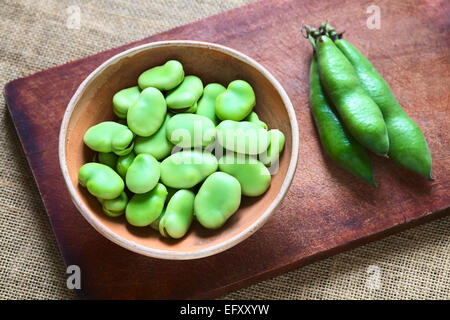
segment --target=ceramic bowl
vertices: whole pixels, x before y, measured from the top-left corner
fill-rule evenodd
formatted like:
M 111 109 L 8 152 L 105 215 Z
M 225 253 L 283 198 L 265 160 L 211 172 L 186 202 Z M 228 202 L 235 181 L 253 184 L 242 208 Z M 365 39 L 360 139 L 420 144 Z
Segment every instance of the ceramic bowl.
M 117 54 L 102 64 L 83 81 L 68 104 L 61 126 L 59 141 L 59 160 L 63 176 L 73 202 L 83 216 L 99 233 L 120 246 L 143 255 L 164 259 L 192 259 L 204 257 L 219 253 L 239 243 L 257 231 L 269 218 L 285 195 L 293 178 L 297 162 L 298 148 L 298 128 L 295 114 L 291 101 L 278 81 L 262 66 L 254 60 L 235 50 L 217 44 L 194 41 L 163 41 L 141 45 Z M 87 189 L 79 185 L 77 177 L 79 168 L 85 163 L 92 161 L 93 153 L 83 142 L 83 136 L 88 128 L 103 121 L 115 119 L 112 107 L 112 97 L 119 90 L 136 85 L 138 76 L 147 69 L 164 63 L 170 59 L 177 59 L 183 64 L 186 75 L 193 74 L 199 76 L 205 85 L 212 82 L 217 82 L 226 86 L 231 80 L 242 79 L 250 83 L 254 89 L 256 96 L 255 110 L 261 119 L 267 123 L 270 128 L 278 128 L 285 134 L 286 142 L 284 150 L 280 159 L 278 172 L 273 176 L 270 188 L 264 195 L 255 198 L 243 197 L 239 210 L 218 230 L 206 230 L 195 221 L 186 236 L 178 241 L 164 238 L 149 227 L 137 228 L 126 223 L 125 217 L 109 218 L 103 212 L 97 199 L 88 193 Z

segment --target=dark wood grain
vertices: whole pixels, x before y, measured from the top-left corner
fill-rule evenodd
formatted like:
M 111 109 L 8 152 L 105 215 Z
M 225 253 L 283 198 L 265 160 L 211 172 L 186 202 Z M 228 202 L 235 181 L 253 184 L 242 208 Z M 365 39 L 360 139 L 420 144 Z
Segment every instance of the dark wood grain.
M 333 1 L 285 1 L 265 0 L 215 16 L 14 81 L 7 85 L 4 92 L 9 110 L 47 211 L 65 263 L 80 265 L 82 272 L 81 298 L 210 298 L 286 271 L 313 261 L 449 213 L 450 199 L 450 153 L 449 116 L 450 69 L 449 65 L 450 39 L 450 17 L 448 1 L 377 1 L 381 11 L 381 30 L 370 30 L 366 27 L 367 7 L 374 2 L 353 0 L 338 5 Z M 215 256 L 193 261 L 163 261 L 134 254 L 110 242 L 99 234 L 85 221 L 72 204 L 63 182 L 58 163 L 57 152 L 59 125 L 66 106 L 81 81 L 103 61 L 122 50 L 147 42 L 167 39 L 186 39 L 210 41 L 230 46 L 254 58 L 270 70 L 285 88 L 295 107 L 300 130 L 300 152 L 296 175 L 288 194 L 274 215 L 261 230 L 236 247 Z M 424 131 L 432 153 L 434 182 L 427 181 L 395 165 L 387 159 L 372 156 L 376 179 L 380 185 L 379 189 L 372 188 L 343 171 L 323 155 L 310 116 L 308 102 L 308 74 L 311 51 L 309 43 L 299 35 L 299 27 L 304 23 L 315 25 L 327 19 L 339 30 L 346 30 L 345 36 L 367 56 L 391 86 L 403 107 Z

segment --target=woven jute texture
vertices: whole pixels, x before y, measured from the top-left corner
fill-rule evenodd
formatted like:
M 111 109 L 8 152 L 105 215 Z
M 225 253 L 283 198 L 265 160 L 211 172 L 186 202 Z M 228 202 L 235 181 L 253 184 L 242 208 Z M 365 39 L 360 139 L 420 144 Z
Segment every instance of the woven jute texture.
M 202 1 L 168 0 L 136 1 L 93 0 L 89 1 L 24 0 L 20 1 L 0 0 L 0 87 L 4 86 L 8 81 L 66 62 L 113 47 L 251 2 L 251 0 Z M 308 266 L 230 294 L 223 298 L 232 299 L 450 299 L 450 216 Z M 66 273 L 47 217 L 6 108 L 3 96 L 1 99 L 0 143 L 2 151 L 0 155 L 0 299 L 71 299 L 76 296 L 66 288 Z

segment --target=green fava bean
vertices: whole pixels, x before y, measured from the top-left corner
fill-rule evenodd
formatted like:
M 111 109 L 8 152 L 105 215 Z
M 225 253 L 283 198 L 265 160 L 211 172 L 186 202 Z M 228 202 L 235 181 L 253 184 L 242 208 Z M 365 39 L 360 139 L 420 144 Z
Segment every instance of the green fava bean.
M 322 146 L 326 154 L 338 164 L 345 169 L 376 187 L 374 179 L 372 167 L 367 152 L 350 134 L 340 121 L 337 113 L 334 107 L 325 94 L 321 86 L 318 68 L 317 59 L 313 56 L 310 69 L 310 106 L 312 114 Z
M 135 194 L 131 199 L 128 204 L 126 208 L 126 218 L 129 223 L 134 226 L 139 227 L 144 227 L 149 225 L 157 219 L 158 219 L 163 211 L 165 202 L 167 195 L 167 190 L 163 184 L 158 183 L 155 188 L 148 192 L 141 194 Z
M 285 136 L 279 129 L 273 129 L 268 131 L 270 142 L 269 146 L 265 152 L 259 155 L 259 159 L 263 164 L 267 166 L 271 166 L 275 161 L 277 161 L 280 155 L 284 148 L 285 142 Z
M 266 151 L 270 143 L 270 138 L 267 131 L 255 123 L 244 121 L 239 122 L 230 120 L 224 120 L 216 128 L 216 135 L 218 143 L 226 149 L 239 153 L 254 155 L 262 153 Z
M 326 36 L 320 36 L 317 40 L 315 44 L 318 66 L 322 87 L 340 115 L 341 119 L 353 137 L 364 146 L 376 153 L 380 155 L 387 155 L 389 148 L 389 142 L 387 130 L 383 115 L 378 106 L 366 92 L 357 77 L 354 68 L 345 56 L 336 46 L 331 39 Z
M 128 168 L 129 168 L 136 156 L 134 152 L 131 152 L 127 155 L 121 156 L 117 159 L 116 168 L 117 173 L 124 179 L 125 179 Z
M 97 156 L 98 162 L 106 165 L 114 169 L 116 166 L 117 161 L 118 157 L 115 153 L 112 152 L 106 153 L 99 152 Z
M 425 138 L 419 127 L 405 112 L 393 94 L 389 86 L 386 82 L 369 61 L 362 53 L 347 41 L 342 39 L 338 39 L 334 42 L 354 67 L 359 80 L 362 86 L 380 108 L 387 126 L 390 145 L 388 155 L 390 159 L 408 169 L 418 173 L 432 181 L 431 172 L 432 161 L 430 151 Z
M 207 85 L 204 89 L 203 94 L 198 103 L 196 114 L 205 116 L 209 118 L 216 126 L 220 122 L 215 113 L 215 103 L 218 96 L 222 93 L 226 91 L 226 88 L 220 84 L 216 83 L 212 83 Z
M 153 156 L 158 160 L 163 159 L 169 155 L 174 146 L 166 137 L 166 128 L 171 116 L 167 114 L 164 122 L 161 126 L 156 133 L 148 137 L 136 137 L 134 149 L 137 154 L 147 153 Z
M 190 75 L 185 77 L 182 83 L 168 94 L 166 98 L 168 108 L 176 112 L 183 112 L 193 107 L 198 100 L 201 96 L 203 92 L 203 84 L 200 78 Z
M 215 124 L 207 117 L 195 114 L 177 114 L 170 119 L 167 125 L 166 132 L 167 138 L 175 145 L 182 148 L 203 147 L 210 145 L 215 139 Z
M 128 197 L 125 192 L 122 192 L 117 198 L 108 200 L 98 198 L 99 201 L 102 205 L 103 212 L 108 216 L 112 217 L 116 217 L 121 216 L 124 212 L 126 208 L 128 201 Z
M 159 130 L 165 119 L 167 110 L 166 102 L 162 93 L 157 88 L 149 87 L 142 91 L 138 100 L 129 108 L 127 116 L 127 122 L 129 129 L 139 136 L 146 137 L 150 136 Z
M 200 188 L 195 198 L 194 205 L 194 210 L 196 218 L 203 227 L 211 229 L 216 229 L 220 227 L 238 210 L 241 200 L 241 186 L 238 180 L 229 174 L 222 172 L 215 172 L 206 179 Z
M 218 118 L 222 120 L 229 120 L 240 121 L 246 118 L 251 112 L 255 104 L 255 94 L 250 84 L 242 80 L 235 80 L 229 84 L 225 92 L 222 93 L 217 97 L 215 105 L 215 112 Z
M 118 91 L 113 97 L 113 111 L 119 118 L 124 119 L 127 117 L 127 113 L 129 109 L 138 99 L 140 95 L 140 91 L 138 85 L 133 87 L 128 88 Z
M 219 161 L 219 170 L 229 174 L 237 179 L 241 186 L 242 194 L 248 196 L 258 196 L 264 193 L 270 186 L 271 180 L 271 176 L 269 171 L 263 163 L 252 157 L 239 154 L 224 155 Z
M 195 150 L 196 151 L 183 151 L 173 154 L 161 162 L 161 180 L 166 186 L 181 189 L 187 189 L 196 185 L 218 169 L 218 163 L 216 158 L 214 155 Z
M 152 87 L 156 88 L 160 90 L 170 90 L 176 87 L 183 81 L 184 77 L 184 72 L 182 64 L 176 60 L 169 60 L 163 65 L 151 68 L 140 75 L 138 79 L 138 84 L 140 88 L 144 89 L 148 87 Z
M 152 156 L 148 154 L 140 154 L 135 157 L 132 163 L 129 167 L 126 173 L 126 185 L 130 191 L 139 194 L 146 193 L 154 188 L 158 182 L 160 177 L 160 165 L 158 161 Z
M 165 211 L 160 220 L 159 227 L 161 235 L 178 239 L 184 236 L 188 231 L 193 219 L 194 200 L 195 196 L 192 191 L 183 189 L 176 192 L 168 203 Z
M 94 151 L 106 153 L 113 152 L 119 155 L 127 154 L 133 149 L 133 141 L 134 135 L 126 126 L 112 121 L 106 121 L 93 126 L 86 131 L 83 140 L 88 147 Z
M 258 115 L 254 112 L 252 111 L 245 119 L 245 121 L 248 121 L 256 124 L 263 128 L 263 129 L 268 130 L 268 128 L 267 124 L 259 119 Z
M 117 198 L 124 190 L 124 183 L 121 177 L 112 169 L 106 165 L 92 162 L 83 165 L 80 169 L 78 175 L 78 180 L 81 186 L 86 187 L 91 194 L 98 198 L 109 200 Z

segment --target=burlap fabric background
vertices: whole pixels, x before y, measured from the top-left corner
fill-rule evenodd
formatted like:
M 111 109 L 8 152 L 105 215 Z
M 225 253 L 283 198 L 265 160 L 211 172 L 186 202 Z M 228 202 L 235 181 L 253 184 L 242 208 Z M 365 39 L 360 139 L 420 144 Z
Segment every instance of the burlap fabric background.
M 186 1 L 182 0 L 120 1 L 107 0 L 99 1 L 51 1 L 16 1 L 0 0 L 0 84 L 2 88 L 8 81 L 54 66 L 196 20 L 253 1 L 249 0 Z M 442 219 L 291 272 L 228 295 L 224 298 L 255 299 L 259 298 L 274 299 L 356 299 L 367 298 L 386 299 L 437 298 L 450 299 L 450 217 Z M 0 159 L 0 299 L 36 298 L 41 299 L 72 299 L 75 295 L 66 288 L 65 269 L 45 212 L 7 111 L 3 96 L 0 100 L 1 115 L 0 132 L 1 150 Z M 76 27 L 76 21 L 68 21 L 68 16 L 78 8 L 81 14 L 79 30 L 66 27 Z

